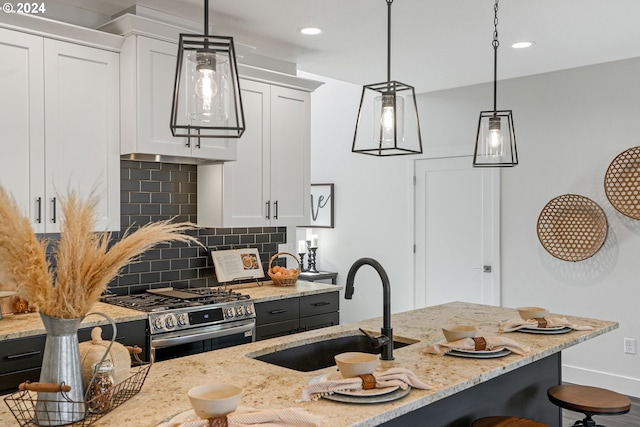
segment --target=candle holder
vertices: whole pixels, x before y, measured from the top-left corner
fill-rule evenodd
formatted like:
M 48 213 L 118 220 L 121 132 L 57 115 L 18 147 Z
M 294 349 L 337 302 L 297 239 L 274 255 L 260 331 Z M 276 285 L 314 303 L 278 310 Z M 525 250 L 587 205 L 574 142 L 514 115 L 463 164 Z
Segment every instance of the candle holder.
M 309 257 L 308 262 L 308 267 L 309 267 L 307 271 L 313 273 L 318 273 L 318 270 L 316 268 L 316 252 L 318 248 L 316 247 L 311 247 L 311 241 L 308 240 L 307 243 L 308 253 Z
M 304 258 L 306 254 L 307 253 L 302 252 L 300 253 L 298 253 L 300 262 L 301 270 L 301 272 L 305 272 L 308 271 L 308 270 L 304 268 Z

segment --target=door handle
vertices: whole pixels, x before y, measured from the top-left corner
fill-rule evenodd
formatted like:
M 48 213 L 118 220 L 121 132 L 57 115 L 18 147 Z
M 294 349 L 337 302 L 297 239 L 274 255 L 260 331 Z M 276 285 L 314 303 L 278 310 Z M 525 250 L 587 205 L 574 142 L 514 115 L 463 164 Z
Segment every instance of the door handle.
M 37 215 L 36 222 L 39 224 L 41 224 L 42 220 L 42 197 L 38 197 L 36 198 L 37 210 Z
M 54 197 L 51 199 L 52 205 L 52 216 L 51 221 L 52 223 L 56 223 L 56 212 L 57 208 L 56 203 L 56 197 Z

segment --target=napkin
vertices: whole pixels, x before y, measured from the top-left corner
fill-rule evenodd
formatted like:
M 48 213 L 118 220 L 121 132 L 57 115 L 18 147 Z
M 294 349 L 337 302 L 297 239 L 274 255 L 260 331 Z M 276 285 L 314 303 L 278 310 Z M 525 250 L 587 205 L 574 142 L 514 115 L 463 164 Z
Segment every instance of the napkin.
M 500 350 L 507 349 L 514 353 L 522 355 L 527 353 L 531 350 L 527 347 L 522 346 L 514 340 L 506 337 L 488 336 L 489 337 L 467 338 L 451 342 L 443 340 L 434 344 L 426 349 L 427 353 L 443 355 L 454 349 L 471 351 L 482 350 Z M 478 342 L 482 342 L 482 347 L 478 347 Z
M 565 318 L 558 318 L 549 317 L 542 319 L 534 319 L 524 320 L 520 318 L 513 319 L 502 322 L 499 327 L 499 332 L 512 332 L 527 327 L 534 327 L 549 328 L 562 326 L 570 328 L 574 330 L 593 330 L 594 328 L 590 326 L 580 326 L 572 323 Z
M 307 385 L 302 390 L 298 402 L 303 402 L 318 399 L 324 395 L 328 395 L 332 394 L 336 391 L 347 390 L 360 390 L 364 389 L 363 385 L 364 379 L 358 377 L 333 380 L 327 380 Z M 404 368 L 392 368 L 382 372 L 374 372 L 372 376 L 375 378 L 375 388 L 382 388 L 396 386 L 405 389 L 410 386 L 414 388 L 425 389 L 431 388 L 416 377 L 413 372 Z
M 320 427 L 322 424 L 319 418 L 301 408 L 287 408 L 278 410 L 262 410 L 251 412 L 231 413 L 225 417 L 221 417 L 209 419 L 199 419 L 180 423 L 166 422 L 157 427 L 250 427 L 254 426 L 265 427 Z

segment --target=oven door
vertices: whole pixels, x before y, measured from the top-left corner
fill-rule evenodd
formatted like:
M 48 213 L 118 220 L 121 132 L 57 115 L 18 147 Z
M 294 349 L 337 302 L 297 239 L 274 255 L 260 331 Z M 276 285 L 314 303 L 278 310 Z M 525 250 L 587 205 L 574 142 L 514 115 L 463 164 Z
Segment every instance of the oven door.
M 255 319 L 246 319 L 246 320 L 196 328 L 185 330 L 152 335 L 150 339 L 150 353 L 153 361 L 160 361 L 218 349 L 255 341 Z

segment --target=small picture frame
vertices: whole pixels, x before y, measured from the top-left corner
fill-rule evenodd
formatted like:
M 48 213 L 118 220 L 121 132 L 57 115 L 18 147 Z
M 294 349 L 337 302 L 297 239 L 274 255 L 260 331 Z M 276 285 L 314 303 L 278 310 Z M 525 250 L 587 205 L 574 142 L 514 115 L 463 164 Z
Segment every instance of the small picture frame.
M 334 184 L 330 183 L 326 183 L 322 184 L 311 184 L 310 199 L 310 203 L 311 211 L 310 216 L 311 222 L 309 227 L 316 228 L 334 228 Z

